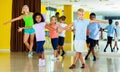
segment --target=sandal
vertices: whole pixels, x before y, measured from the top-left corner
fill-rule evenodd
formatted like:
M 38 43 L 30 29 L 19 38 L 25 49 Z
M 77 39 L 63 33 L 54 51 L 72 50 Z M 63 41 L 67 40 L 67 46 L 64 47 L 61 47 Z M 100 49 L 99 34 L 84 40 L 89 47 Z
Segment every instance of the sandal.
M 73 64 L 68 68 L 71 69 L 75 69 L 77 67 L 75 66 L 77 65 Z

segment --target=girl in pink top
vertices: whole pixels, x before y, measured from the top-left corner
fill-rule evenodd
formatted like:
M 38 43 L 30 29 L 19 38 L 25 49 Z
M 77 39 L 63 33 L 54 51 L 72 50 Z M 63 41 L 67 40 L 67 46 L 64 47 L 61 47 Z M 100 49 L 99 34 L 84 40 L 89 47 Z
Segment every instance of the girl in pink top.
M 56 60 L 55 61 L 59 59 L 57 58 L 58 54 L 57 48 L 58 44 L 58 32 L 62 32 L 62 31 L 61 27 L 57 24 L 56 23 L 56 17 L 54 16 L 52 16 L 50 20 L 49 28 L 50 27 L 55 29 L 56 30 L 50 29 L 49 29 L 51 41 L 54 51 L 54 59 L 52 60 Z

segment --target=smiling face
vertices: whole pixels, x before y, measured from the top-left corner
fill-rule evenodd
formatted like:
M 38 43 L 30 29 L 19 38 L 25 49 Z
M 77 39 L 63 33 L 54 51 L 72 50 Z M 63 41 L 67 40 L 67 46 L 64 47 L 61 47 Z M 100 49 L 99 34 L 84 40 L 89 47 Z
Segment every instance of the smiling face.
M 37 15 L 35 19 L 37 23 L 40 23 L 41 21 L 41 16 L 39 14 L 38 17 Z
M 56 19 L 57 21 L 56 17 L 52 16 L 54 17 L 51 17 L 51 21 L 50 19 L 51 24 L 56 24 Z
M 29 13 L 29 7 L 26 5 L 24 5 L 22 9 L 22 13 L 24 14 L 25 13 Z
M 77 14 L 78 19 L 82 19 L 80 20 L 84 19 L 84 12 L 78 11 Z
M 97 18 L 93 15 L 91 15 L 90 18 L 90 20 L 95 20 Z
M 82 20 L 83 18 L 84 20 L 84 9 L 80 8 L 79 10 L 78 8 L 77 15 L 78 19 Z

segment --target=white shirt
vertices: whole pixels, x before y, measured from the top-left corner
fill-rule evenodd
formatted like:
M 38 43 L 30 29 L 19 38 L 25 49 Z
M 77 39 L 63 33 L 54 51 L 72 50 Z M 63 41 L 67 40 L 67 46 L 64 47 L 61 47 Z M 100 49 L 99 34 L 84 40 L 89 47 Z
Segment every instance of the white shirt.
M 59 36 L 64 37 L 65 37 L 65 34 L 66 30 L 63 31 L 63 32 L 59 34 Z M 66 27 L 68 25 L 63 23 L 62 23 L 58 24 L 62 27 Z
M 115 26 L 116 31 L 118 36 L 120 36 L 120 26 Z
M 44 22 L 40 22 L 42 23 L 38 23 L 33 26 L 33 27 L 35 30 L 36 40 L 39 41 L 45 41 L 45 27 L 46 23 Z

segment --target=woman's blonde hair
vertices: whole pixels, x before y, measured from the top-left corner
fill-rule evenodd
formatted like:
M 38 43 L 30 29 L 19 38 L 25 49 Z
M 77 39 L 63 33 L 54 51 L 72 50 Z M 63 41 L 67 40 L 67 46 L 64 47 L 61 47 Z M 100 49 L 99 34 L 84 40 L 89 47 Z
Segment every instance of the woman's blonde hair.
M 28 7 L 29 9 L 29 6 L 28 5 L 24 5 L 22 8 L 22 9 L 21 13 L 24 14 L 25 13 L 23 9 L 25 8 L 23 7 Z

